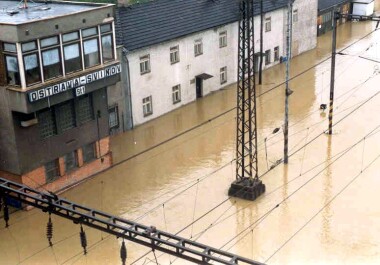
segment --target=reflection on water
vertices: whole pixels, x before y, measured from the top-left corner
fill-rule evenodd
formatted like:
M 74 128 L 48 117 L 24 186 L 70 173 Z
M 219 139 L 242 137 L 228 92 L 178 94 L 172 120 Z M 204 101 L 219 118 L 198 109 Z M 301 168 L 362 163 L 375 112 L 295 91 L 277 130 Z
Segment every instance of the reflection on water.
M 378 248 L 380 235 L 380 208 L 372 202 L 379 200 L 377 171 L 380 167 L 379 163 L 373 165 L 354 186 L 348 188 L 327 206 L 323 208 L 361 169 L 362 153 L 357 147 L 325 169 L 330 159 L 360 139 L 380 122 L 379 114 L 380 98 L 376 96 L 361 106 L 367 100 L 378 91 L 379 75 L 372 74 L 376 63 L 360 59 L 357 55 L 374 56 L 379 48 L 380 30 L 344 50 L 349 56 L 337 56 L 336 103 L 334 122 L 342 120 L 334 129 L 338 133 L 329 138 L 322 133 L 327 127 L 327 119 L 319 109 L 320 103 L 327 103 L 329 88 L 329 63 L 328 59 L 331 43 L 329 34 L 319 37 L 318 48 L 295 58 L 292 62 L 292 76 L 299 76 L 291 81 L 290 116 L 290 162 L 288 166 L 279 165 L 262 178 L 268 189 L 266 194 L 254 202 L 228 198 L 227 191 L 234 176 L 235 138 L 236 122 L 235 118 L 236 90 L 234 86 L 210 95 L 111 139 L 115 166 L 63 194 L 67 199 L 174 233 L 181 231 L 179 235 L 218 247 L 222 247 L 240 255 L 271 264 L 376 264 L 380 259 Z M 70 222 L 54 216 L 54 248 L 49 248 L 44 234 L 48 216 L 36 210 L 12 214 L 10 229 L 0 229 L 0 264 L 119 264 L 120 240 L 87 227 L 89 250 L 87 257 L 82 255 L 79 238 L 79 228 Z M 266 137 L 269 167 L 283 156 L 282 131 L 272 134 L 274 128 L 281 128 L 284 116 L 284 65 L 280 64 L 263 73 L 264 84 L 258 87 L 258 108 L 259 162 L 260 175 L 267 171 L 264 141 Z M 338 32 L 339 49 L 352 43 L 371 31 L 374 25 L 370 22 L 341 25 Z M 380 151 L 380 134 L 375 134 L 366 144 L 365 158 L 366 164 Z M 128 242 L 128 265 L 142 256 L 148 249 Z M 188 264 L 181 260 L 157 253 L 159 264 Z M 150 253 L 135 264 L 155 264 L 155 257 Z M 226 114 L 214 119 L 218 115 L 229 110 Z M 304 72 L 315 64 L 319 65 Z

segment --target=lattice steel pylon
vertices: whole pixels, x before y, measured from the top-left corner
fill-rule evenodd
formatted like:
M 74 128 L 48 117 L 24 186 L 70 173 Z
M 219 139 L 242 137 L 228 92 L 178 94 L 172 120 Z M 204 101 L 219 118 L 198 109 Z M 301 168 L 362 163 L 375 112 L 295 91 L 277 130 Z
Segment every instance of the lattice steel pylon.
M 256 105 L 256 93 L 254 61 L 255 56 L 254 47 L 254 19 L 253 0 L 242 0 L 240 3 L 240 11 L 241 17 L 239 23 L 238 64 L 237 104 L 237 117 L 236 160 L 236 179 L 231 185 L 229 192 L 230 196 L 238 197 L 251 200 L 255 200 L 260 195 L 265 192 L 265 186 L 258 178 L 257 136 L 257 130 L 256 126 L 257 122 Z

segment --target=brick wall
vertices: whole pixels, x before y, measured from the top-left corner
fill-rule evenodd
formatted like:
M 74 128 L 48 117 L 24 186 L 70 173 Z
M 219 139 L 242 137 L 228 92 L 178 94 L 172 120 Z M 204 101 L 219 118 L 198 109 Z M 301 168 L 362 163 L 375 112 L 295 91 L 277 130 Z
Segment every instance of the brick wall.
M 58 169 L 60 177 L 56 180 L 50 183 L 46 183 L 45 169 L 44 165 L 40 167 L 20 176 L 1 171 L 0 172 L 0 176 L 13 181 L 24 184 L 30 187 L 42 190 L 48 190 L 54 192 L 60 192 L 74 185 L 91 176 L 112 166 L 112 155 L 109 149 L 109 137 L 105 137 L 98 142 L 96 142 L 97 158 L 91 162 L 83 163 L 83 154 L 81 149 L 77 149 L 77 154 L 78 168 L 75 169 L 67 173 L 65 167 L 64 157 L 58 158 L 59 169 Z M 100 148 L 100 155 L 99 155 L 99 146 Z

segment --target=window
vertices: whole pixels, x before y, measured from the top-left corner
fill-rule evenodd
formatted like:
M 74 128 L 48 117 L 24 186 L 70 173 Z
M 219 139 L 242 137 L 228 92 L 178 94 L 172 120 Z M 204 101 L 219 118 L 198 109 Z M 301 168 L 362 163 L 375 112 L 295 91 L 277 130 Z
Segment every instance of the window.
M 119 125 L 118 107 L 117 105 L 112 107 L 108 109 L 109 113 L 109 128 L 117 128 Z
M 220 69 L 220 83 L 222 84 L 227 82 L 227 68 L 226 66 L 221 68 Z
M 20 46 L 22 46 L 22 50 L 24 54 L 23 57 L 25 72 L 26 83 L 27 85 L 31 85 L 36 83 L 41 82 L 41 78 L 39 62 L 37 50 L 37 45 L 35 40 L 31 42 L 24 43 Z
M 7 83 L 11 85 L 20 85 L 20 77 L 18 64 L 17 57 L 15 56 L 5 54 L 6 73 Z
M 113 44 L 112 35 L 110 34 L 108 35 L 106 35 L 102 36 L 102 52 L 103 60 L 104 62 L 109 61 L 114 59 L 113 50 Z
M 293 10 L 293 23 L 299 22 L 298 21 L 298 9 L 294 9 L 296 10 Z
M 274 61 L 278 61 L 279 59 L 279 46 L 278 46 L 274 48 Z
M 143 113 L 144 117 L 151 115 L 153 113 L 152 102 L 152 96 L 148 96 L 150 97 L 143 98 Z
M 203 54 L 203 45 L 202 40 L 198 39 L 200 40 L 196 40 L 194 43 L 194 54 L 195 56 L 199 56 L 199 55 Z
M 112 24 L 104 24 L 100 26 L 100 31 L 102 35 L 101 37 L 102 43 L 102 50 L 103 62 L 106 62 L 114 59 L 114 50 L 113 41 L 112 28 Z
M 219 34 L 219 48 L 226 47 L 227 45 L 227 32 L 225 31 L 220 33 Z
M 82 36 L 83 38 L 90 37 L 96 35 L 97 35 L 98 32 L 97 27 L 91 27 L 93 28 L 89 28 L 82 30 Z
M 18 62 L 17 57 L 17 51 L 16 44 L 12 43 L 3 43 L 3 47 L 4 53 L 5 62 L 6 74 L 7 84 L 14 85 L 20 85 L 20 78 Z
M 265 64 L 267 65 L 271 63 L 271 50 L 266 50 L 265 53 Z
M 76 125 L 75 117 L 75 113 L 73 101 L 68 101 L 55 107 L 56 111 L 56 116 L 57 128 L 59 132 L 63 132 L 70 129 L 75 127 Z
M 267 17 L 269 18 L 265 18 L 265 31 L 267 32 L 271 31 L 271 17 Z
M 68 172 L 69 172 L 77 167 L 78 167 L 78 165 L 76 151 L 72 151 L 64 156 L 65 167 L 65 171 Z
M 140 74 L 144 74 L 150 72 L 150 55 L 147 55 L 140 57 Z
M 67 101 L 62 104 L 57 105 L 38 112 L 37 116 L 38 119 L 40 138 L 45 139 L 54 135 L 62 133 L 67 130 L 83 124 L 94 119 L 94 112 L 92 102 L 92 98 L 91 94 L 87 94 L 73 100 Z
M 95 159 L 96 157 L 95 147 L 95 143 L 91 143 L 82 147 L 83 162 L 86 163 L 91 161 Z
M 77 71 L 82 70 L 82 62 L 80 45 L 79 40 L 79 32 L 74 32 L 68 33 L 62 35 L 62 40 L 64 44 L 63 47 L 64 58 L 64 62 L 65 70 L 66 74 L 72 73 Z
M 50 183 L 54 181 L 59 178 L 59 166 L 58 159 L 55 159 L 45 164 L 45 169 L 46 183 Z
M 39 132 L 41 139 L 45 139 L 52 136 L 57 134 L 57 129 L 55 123 L 55 118 L 54 109 L 46 109 L 44 110 L 39 112 L 37 116 L 38 118 Z
M 181 101 L 181 86 L 179 85 L 175 85 L 177 86 L 172 87 L 172 96 L 173 104 L 175 104 Z
M 11 52 L 16 53 L 17 51 L 16 44 L 12 43 L 4 43 L 3 46 L 3 50 L 6 52 Z
M 82 38 L 86 38 L 90 37 L 91 38 L 83 41 L 83 48 L 84 58 L 85 68 L 87 68 L 100 64 L 99 47 L 98 39 L 97 37 L 98 31 L 97 27 L 94 27 L 82 30 Z
M 53 48 L 55 49 L 45 50 L 47 51 L 42 51 L 42 57 L 43 67 L 44 79 L 47 80 L 52 78 L 57 77 L 62 75 L 62 64 L 61 64 L 59 48 Z
M 78 122 L 79 125 L 83 124 L 94 119 L 94 112 L 93 108 L 92 99 L 90 95 L 89 94 L 81 96 L 77 99 L 76 110 L 77 114 Z
M 44 80 L 48 80 L 62 75 L 62 70 L 61 55 L 58 36 L 54 36 L 54 37 L 45 38 L 40 40 L 40 44 L 42 51 L 41 50 L 42 58 L 42 64 L 44 76 Z M 45 50 L 43 49 L 48 48 L 50 49 Z
M 92 39 L 91 39 L 83 41 L 83 46 L 84 58 L 85 68 L 87 68 L 98 65 L 100 63 L 99 52 L 99 48 L 98 39 L 96 38 Z
M 176 63 L 180 61 L 179 56 L 179 46 L 174 46 L 176 47 L 171 47 L 170 50 L 170 60 L 171 64 L 172 64 Z

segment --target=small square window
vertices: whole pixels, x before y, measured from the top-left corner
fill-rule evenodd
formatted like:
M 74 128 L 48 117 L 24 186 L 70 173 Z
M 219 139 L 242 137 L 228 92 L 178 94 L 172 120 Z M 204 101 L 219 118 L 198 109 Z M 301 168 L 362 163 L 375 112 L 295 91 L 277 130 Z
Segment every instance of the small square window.
M 111 24 L 103 24 L 105 25 L 101 25 L 100 28 L 100 32 L 103 33 L 112 31 L 112 27 Z
M 179 56 L 179 46 L 174 46 L 176 47 L 171 47 L 170 50 L 170 60 L 171 64 L 172 64 L 176 63 L 180 61 Z
M 22 51 L 25 52 L 35 50 L 37 49 L 37 45 L 35 41 L 30 41 L 32 42 L 23 43 L 22 46 Z
M 265 31 L 267 32 L 271 31 L 271 17 L 267 17 L 266 19 L 265 17 Z
M 219 34 L 219 48 L 222 48 L 227 46 L 227 32 L 225 31 L 220 33 Z
M 45 166 L 45 171 L 46 183 L 50 183 L 54 181 L 59 178 L 59 166 L 58 159 L 56 159 L 46 163 Z
M 91 27 L 93 28 L 89 28 L 82 30 L 82 36 L 83 38 L 95 35 L 98 33 L 97 27 Z
M 41 49 L 42 48 L 50 46 L 59 44 L 59 41 L 58 36 L 56 36 L 52 37 L 43 39 L 40 40 Z
M 181 86 L 179 85 L 175 85 L 177 86 L 172 87 L 172 96 L 173 104 L 175 104 L 181 101 Z
M 109 127 L 110 129 L 119 127 L 119 118 L 118 111 L 118 107 L 117 105 L 112 107 L 108 109 L 109 113 Z
M 67 42 L 75 40 L 78 40 L 79 38 L 79 34 L 76 30 L 76 32 L 66 33 L 68 34 L 63 34 L 62 37 L 63 42 Z
M 266 50 L 265 53 L 265 64 L 267 65 L 271 63 L 271 50 Z
M 299 22 L 298 21 L 298 9 L 294 9 L 296 10 L 293 10 L 293 23 Z
M 195 56 L 199 56 L 199 55 L 203 54 L 203 45 L 202 40 L 198 39 L 200 40 L 196 40 L 194 43 L 194 54 Z
M 4 43 L 3 46 L 4 51 L 11 52 L 17 52 L 16 45 L 17 44 L 11 43 Z
M 140 58 L 140 74 L 142 74 L 149 73 L 150 71 L 150 55 L 146 55 L 141 57 Z
M 150 97 L 143 98 L 143 113 L 144 117 L 148 116 L 152 114 L 153 114 L 152 101 L 152 96 L 148 96 Z
M 220 69 L 220 83 L 222 84 L 227 82 L 227 68 L 226 66 L 221 68 Z

